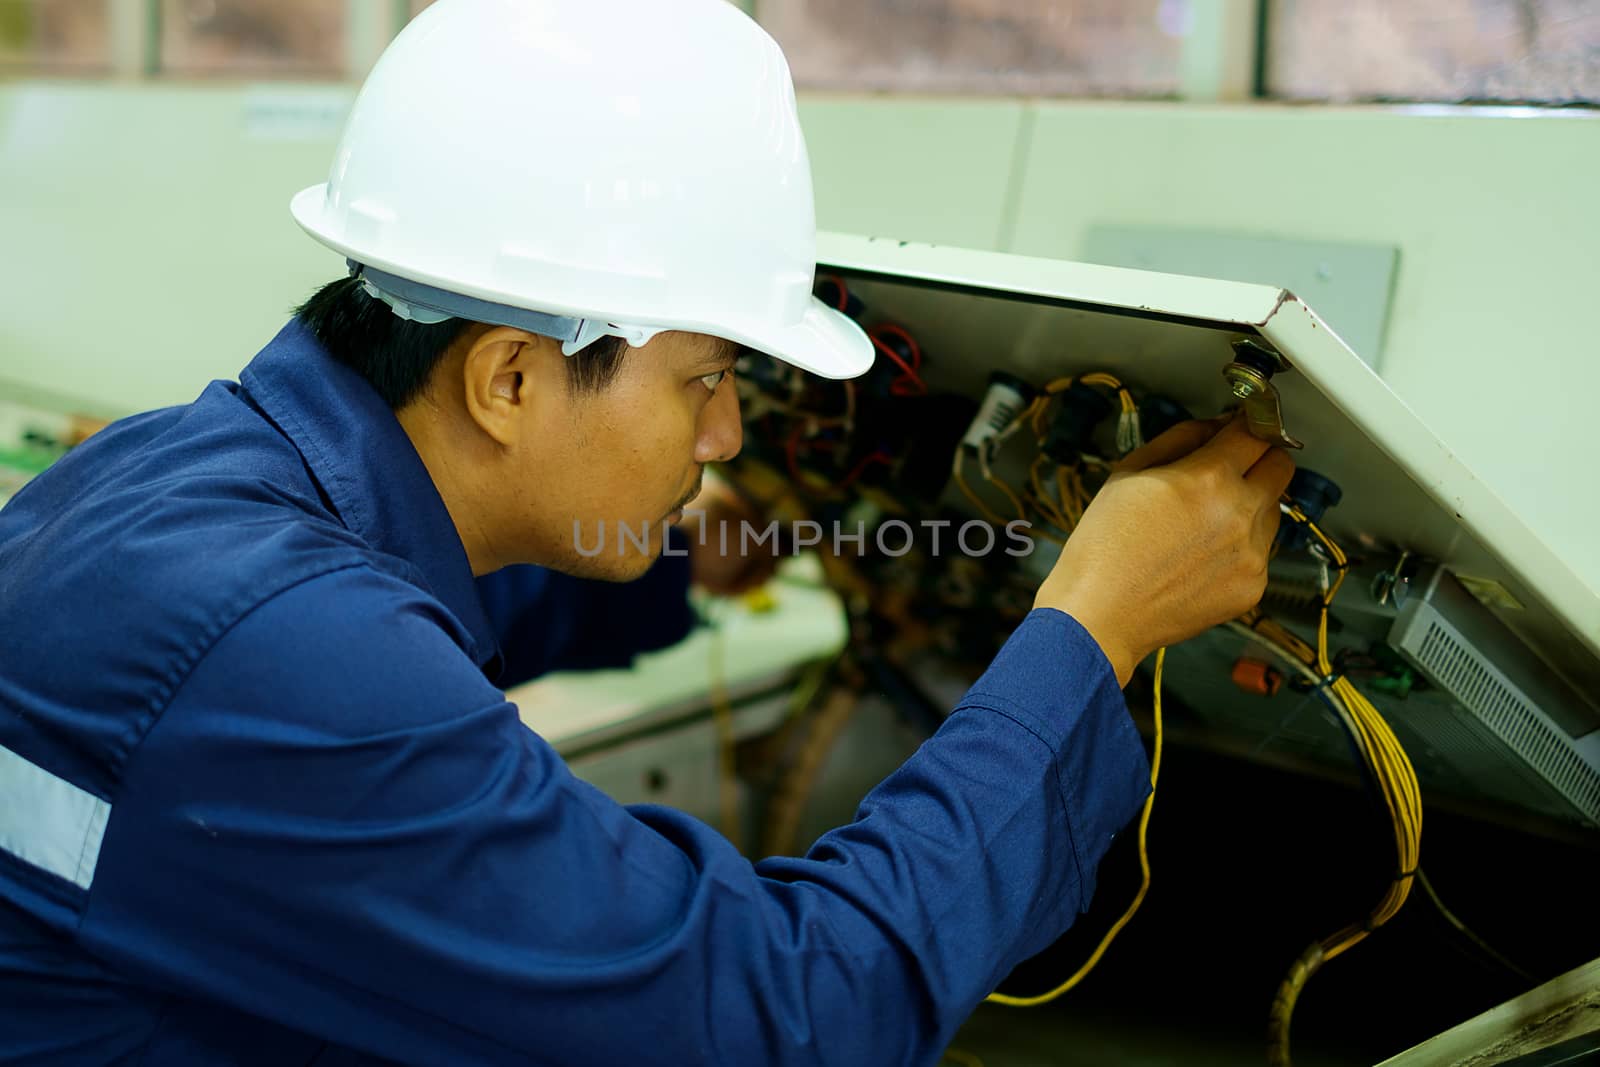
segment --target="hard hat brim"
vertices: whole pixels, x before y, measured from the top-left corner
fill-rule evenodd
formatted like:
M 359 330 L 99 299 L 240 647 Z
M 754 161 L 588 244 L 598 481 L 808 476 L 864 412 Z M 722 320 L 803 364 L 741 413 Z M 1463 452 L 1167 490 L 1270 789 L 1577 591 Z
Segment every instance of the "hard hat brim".
M 867 372 L 874 363 L 874 345 L 860 325 L 844 314 L 813 297 L 799 323 L 776 323 L 731 315 L 720 321 L 649 313 L 636 325 L 706 334 L 730 340 L 820 376 L 836 380 L 855 378 Z M 353 261 L 428 286 L 472 298 L 549 314 L 580 318 L 635 322 L 628 309 L 569 306 L 563 302 L 549 303 L 472 284 L 458 278 L 440 277 L 365 249 L 349 239 L 327 209 L 327 184 L 304 189 L 291 200 L 291 216 L 311 237 Z
M 763 330 L 760 324 L 752 324 L 747 328 L 701 328 L 701 332 L 723 336 L 821 377 L 838 380 L 854 378 L 866 373 L 874 363 L 874 347 L 872 341 L 853 319 L 813 297 L 811 305 L 799 325 Z

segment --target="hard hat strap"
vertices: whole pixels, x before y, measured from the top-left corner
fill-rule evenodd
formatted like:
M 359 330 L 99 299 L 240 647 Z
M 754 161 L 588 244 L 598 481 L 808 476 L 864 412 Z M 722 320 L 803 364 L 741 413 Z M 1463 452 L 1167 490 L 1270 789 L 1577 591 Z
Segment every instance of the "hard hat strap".
M 347 259 L 351 276 L 360 280 L 368 295 L 384 301 L 399 318 L 426 324 L 438 323 L 456 318 L 513 327 L 561 341 L 564 355 L 572 356 L 603 336 L 621 336 L 633 347 L 640 347 L 664 329 L 612 323 L 601 320 L 560 316 L 488 301 L 451 292 L 384 272 Z

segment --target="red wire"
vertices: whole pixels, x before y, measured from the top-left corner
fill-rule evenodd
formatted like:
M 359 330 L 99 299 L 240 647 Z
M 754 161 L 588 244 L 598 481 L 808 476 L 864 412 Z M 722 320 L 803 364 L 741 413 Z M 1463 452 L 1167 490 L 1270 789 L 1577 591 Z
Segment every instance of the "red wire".
M 892 323 L 883 323 L 874 328 L 876 334 L 891 333 L 904 341 L 911 355 L 912 367 L 919 372 L 922 364 L 922 354 L 920 346 L 913 336 L 902 327 Z
M 789 471 L 797 484 L 804 487 L 805 481 L 798 464 L 798 448 L 804 427 L 801 425 L 797 425 L 788 440 L 786 448 L 787 460 Z
M 926 393 L 926 387 L 914 369 L 897 353 L 888 345 L 876 336 L 872 336 L 872 340 L 877 350 L 896 364 L 902 372 L 902 376 L 891 384 L 891 392 L 897 395 L 908 395 L 908 389 L 917 394 Z
M 809 488 L 806 478 L 799 466 L 798 457 L 804 426 L 800 424 L 788 438 L 786 449 L 788 469 L 797 484 L 803 489 Z M 839 482 L 832 485 L 829 490 L 836 491 L 851 486 L 863 475 L 867 467 L 874 463 L 891 464 L 893 458 L 879 451 L 865 457 Z M 823 447 L 836 448 L 839 442 L 815 442 L 811 447 Z
M 848 291 L 842 279 L 834 276 L 830 276 L 824 279 L 824 280 L 837 286 L 838 290 L 838 311 L 847 313 L 848 309 L 849 296 Z
M 848 475 L 834 487 L 838 489 L 847 488 L 856 482 L 862 475 L 868 466 L 875 462 L 889 465 L 893 462 L 890 457 L 880 451 L 864 457 Z

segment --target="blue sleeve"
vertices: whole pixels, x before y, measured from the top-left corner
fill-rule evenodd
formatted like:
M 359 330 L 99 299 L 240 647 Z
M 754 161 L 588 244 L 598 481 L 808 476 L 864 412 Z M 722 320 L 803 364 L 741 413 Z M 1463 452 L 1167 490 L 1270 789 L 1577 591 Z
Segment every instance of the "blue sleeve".
M 593 670 L 628 666 L 638 654 L 668 647 L 686 638 L 696 621 L 688 599 L 689 561 L 685 556 L 664 554 L 642 578 L 626 584 L 587 580 L 534 566 L 511 566 L 477 580 L 480 597 L 500 644 L 504 666 L 497 682 L 506 689 L 555 670 Z M 680 529 L 669 530 L 669 546 L 674 553 L 685 549 L 687 542 Z
M 823 837 L 806 857 L 750 863 L 708 826 L 662 807 L 624 808 L 575 778 L 442 632 L 434 603 L 401 582 L 359 567 L 310 580 L 255 609 L 211 649 L 131 756 L 106 831 L 80 934 L 89 950 L 132 979 L 231 1007 L 378 1057 L 430 1063 L 933 1064 L 958 1025 L 1014 964 L 1050 944 L 1089 901 L 1096 866 L 1113 833 L 1134 815 L 1149 786 L 1146 758 L 1107 663 L 1090 638 L 1063 614 L 1035 611 L 938 733 L 865 800 L 855 822 Z

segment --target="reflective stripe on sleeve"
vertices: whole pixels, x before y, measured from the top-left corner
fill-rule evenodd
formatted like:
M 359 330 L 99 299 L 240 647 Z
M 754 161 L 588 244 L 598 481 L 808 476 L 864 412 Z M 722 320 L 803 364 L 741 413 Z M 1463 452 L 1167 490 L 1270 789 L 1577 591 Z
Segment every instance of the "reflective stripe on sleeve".
M 111 809 L 109 804 L 0 745 L 0 848 L 21 860 L 56 875 L 86 890 L 92 882 L 103 835 Z

